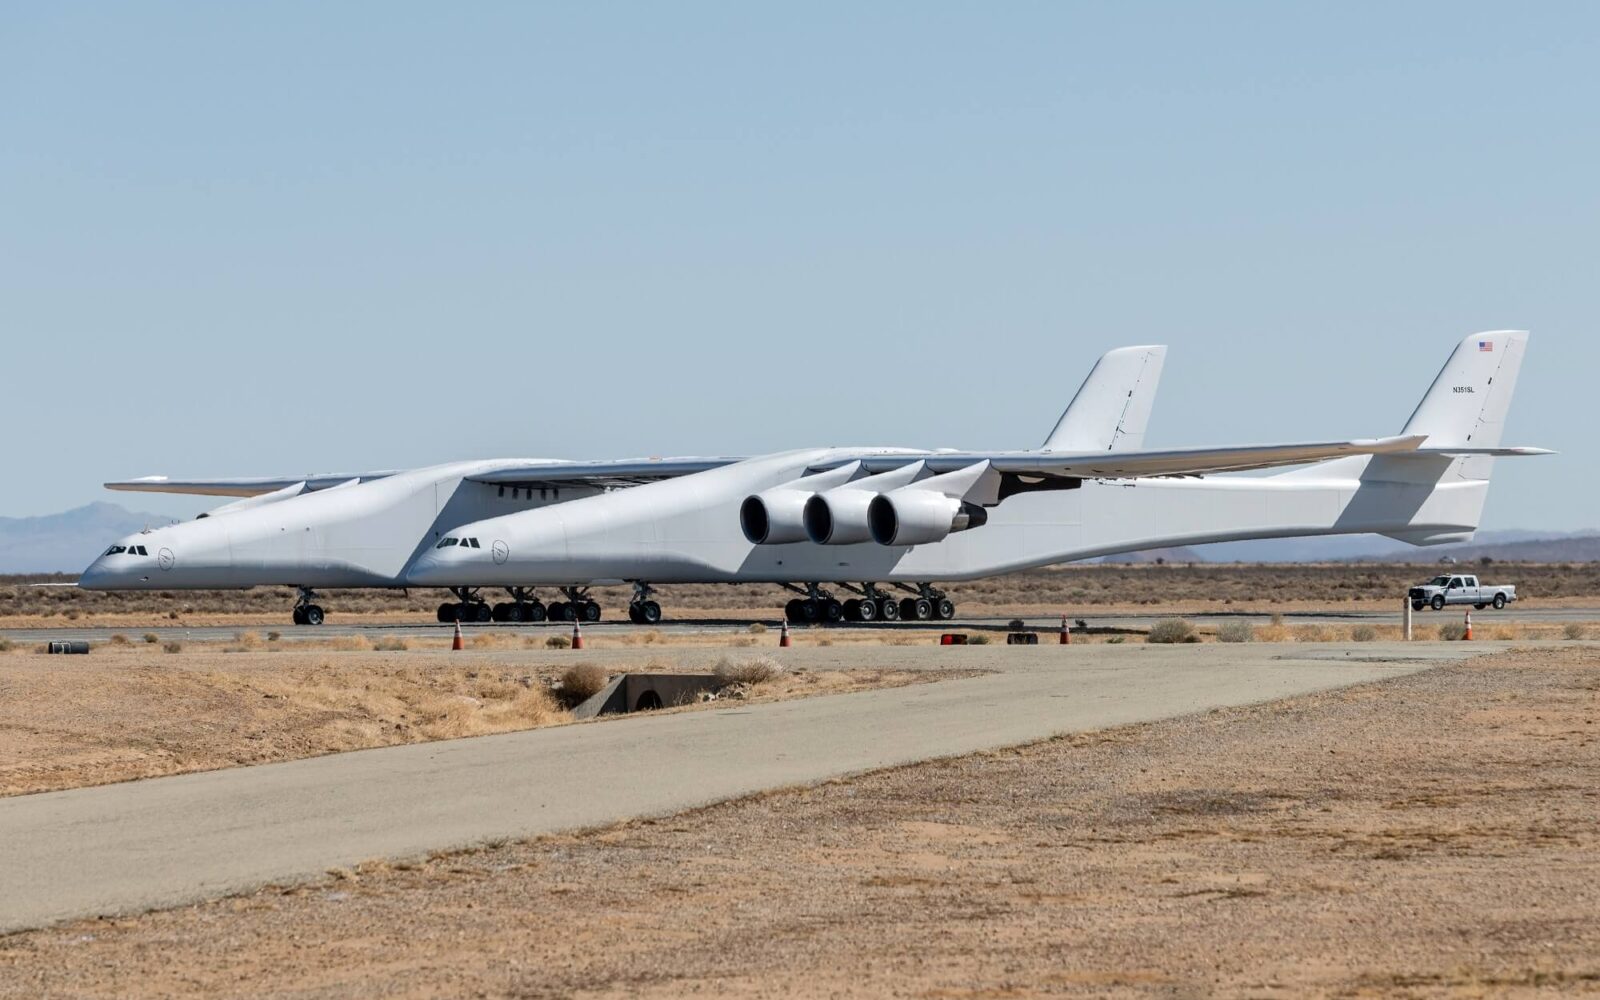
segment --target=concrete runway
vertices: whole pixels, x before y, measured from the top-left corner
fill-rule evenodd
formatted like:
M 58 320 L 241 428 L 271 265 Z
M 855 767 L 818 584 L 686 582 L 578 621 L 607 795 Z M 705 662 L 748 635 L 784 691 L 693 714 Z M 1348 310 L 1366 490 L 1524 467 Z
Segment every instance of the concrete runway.
M 396 636 L 425 639 L 447 636 L 454 626 L 429 622 L 405 623 L 365 623 L 356 616 L 341 623 L 335 611 L 323 627 L 275 625 L 113 627 L 88 625 L 0 630 L 0 636 L 22 644 L 75 640 L 102 642 L 119 633 L 135 639 L 148 631 L 165 640 L 220 642 L 231 640 L 238 632 L 278 630 L 285 640 L 317 639 L 356 634 Z M 1600 607 L 1547 607 L 1512 605 L 1503 610 L 1473 612 L 1479 624 L 1600 622 Z M 758 619 L 776 630 L 780 615 L 766 620 L 749 617 L 676 620 L 648 628 L 614 620 L 584 626 L 584 631 L 602 635 L 614 632 L 659 629 L 674 633 L 742 631 Z M 829 629 L 897 629 L 933 632 L 972 630 L 1006 631 L 1010 617 L 963 616 L 948 622 L 841 623 Z M 1347 610 L 1284 613 L 1285 624 L 1400 624 L 1399 608 L 1393 611 Z M 1141 631 L 1174 613 L 1098 615 L 1090 611 L 1069 617 L 1086 619 L 1092 628 Z M 1258 625 L 1267 624 L 1271 616 L 1267 611 L 1181 614 L 1195 624 L 1214 625 L 1234 619 Z M 464 626 L 469 633 L 483 631 L 570 632 L 571 623 L 473 624 Z M 1442 612 L 1416 612 L 1414 621 L 1419 628 L 1430 628 L 1446 621 L 1460 621 L 1464 609 L 1452 607 Z M 1027 618 L 1027 627 L 1053 632 L 1059 627 L 1059 618 Z
M 408 856 L 500 838 L 527 837 L 679 811 L 731 797 L 917 761 L 1393 677 L 1482 652 L 1476 645 L 1370 643 L 1300 649 L 1281 645 L 958 647 L 874 647 L 872 667 L 985 669 L 984 676 L 845 695 L 624 718 L 526 732 L 362 751 L 289 762 L 0 799 L 0 932 L 78 917 L 144 910 L 311 877 L 372 858 Z M 838 648 L 795 648 L 782 654 L 791 664 L 825 669 L 840 661 Z

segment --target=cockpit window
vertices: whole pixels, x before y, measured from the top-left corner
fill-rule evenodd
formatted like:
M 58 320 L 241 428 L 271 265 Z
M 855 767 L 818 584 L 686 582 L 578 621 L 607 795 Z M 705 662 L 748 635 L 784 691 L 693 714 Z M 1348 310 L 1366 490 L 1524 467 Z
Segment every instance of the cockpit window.
M 457 538 L 453 536 L 447 536 L 439 541 L 436 545 L 436 549 L 441 549 L 446 547 L 457 546 L 476 548 L 481 548 L 478 539 L 471 537 Z
M 120 545 L 113 545 L 106 551 L 105 555 L 108 556 L 117 554 L 121 554 L 127 551 L 127 547 Z
M 454 537 L 445 537 L 436 545 L 436 549 L 441 549 L 447 547 L 458 545 L 458 540 Z
M 130 547 L 132 551 L 136 551 L 139 556 L 147 556 L 148 554 L 146 548 L 142 545 Z
M 480 548 L 479 542 L 477 538 L 473 537 L 464 540 L 466 544 L 468 544 L 473 548 Z

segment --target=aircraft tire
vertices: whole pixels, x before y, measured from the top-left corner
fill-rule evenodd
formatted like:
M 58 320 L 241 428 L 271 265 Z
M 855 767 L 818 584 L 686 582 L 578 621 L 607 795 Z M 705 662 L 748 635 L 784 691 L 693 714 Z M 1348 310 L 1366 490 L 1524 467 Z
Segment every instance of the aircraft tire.
M 869 622 L 873 621 L 878 617 L 877 613 L 878 609 L 876 603 L 870 599 L 862 599 L 859 604 L 856 616 L 856 620 L 864 622 Z
M 851 621 L 861 621 L 861 616 L 860 610 L 863 602 L 858 599 L 851 598 L 843 602 L 842 611 L 844 620 Z
M 320 606 L 312 604 L 305 606 L 302 612 L 303 619 L 305 624 L 311 626 L 319 626 L 323 624 L 325 620 L 324 610 Z
M 479 603 L 470 607 L 473 615 L 473 616 L 478 623 L 487 623 L 493 620 L 492 610 L 487 603 Z
M 797 624 L 803 622 L 802 611 L 802 606 L 804 602 L 798 598 L 793 598 L 786 603 L 784 611 L 786 619 L 791 623 Z
M 821 602 L 810 599 L 801 600 L 799 622 L 806 624 L 815 624 L 822 616 Z
M 499 622 L 505 622 L 507 619 L 507 605 L 504 603 L 497 603 L 492 606 L 490 616 L 492 621 Z
M 503 620 L 509 623 L 522 623 L 525 619 L 525 611 L 526 605 L 522 602 L 514 602 L 505 605 L 503 613 Z
M 911 600 L 911 609 L 912 613 L 910 617 L 917 621 L 929 621 L 933 616 L 933 603 L 927 599 L 918 597 Z
M 523 612 L 523 621 L 532 623 L 543 622 L 546 618 L 546 613 L 545 606 L 538 601 L 532 601 L 525 604 Z
M 634 624 L 643 624 L 642 614 L 638 603 L 630 603 L 628 610 L 628 614 L 630 621 Z
M 602 611 L 601 606 L 596 602 L 591 600 L 586 602 L 582 605 L 583 621 L 590 623 L 600 622 L 602 615 Z
M 955 616 L 955 605 L 947 598 L 939 598 L 933 602 L 933 608 L 934 616 L 941 620 L 952 620 Z
M 881 620 L 888 621 L 897 621 L 900 616 L 900 602 L 893 598 L 886 597 L 879 600 L 878 605 L 878 615 Z
M 302 607 L 297 606 L 292 609 L 292 622 L 297 626 L 306 624 Z
M 842 621 L 844 617 L 844 612 L 842 603 L 835 599 L 830 598 L 822 603 L 822 615 L 828 624 L 833 624 Z
M 652 600 L 645 600 L 640 606 L 640 611 L 643 624 L 654 625 L 659 623 L 662 618 L 662 611 L 659 603 Z

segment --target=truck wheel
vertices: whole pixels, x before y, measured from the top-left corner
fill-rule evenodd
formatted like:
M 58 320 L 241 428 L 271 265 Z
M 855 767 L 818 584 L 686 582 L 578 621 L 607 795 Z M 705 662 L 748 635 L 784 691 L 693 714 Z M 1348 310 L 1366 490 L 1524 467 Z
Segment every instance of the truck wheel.
M 1421 611 L 1426 606 L 1422 600 L 1415 600 L 1411 602 L 1411 607 L 1413 611 Z
M 1438 594 L 1433 597 L 1431 604 L 1434 611 L 1441 611 L 1445 606 L 1445 599 L 1442 594 Z
M 1497 593 L 1493 600 L 1493 607 L 1497 610 L 1503 609 L 1506 603 L 1506 596 L 1502 593 Z
M 1482 603 L 1478 603 L 1474 605 L 1474 609 L 1481 611 L 1485 609 L 1489 605 Z

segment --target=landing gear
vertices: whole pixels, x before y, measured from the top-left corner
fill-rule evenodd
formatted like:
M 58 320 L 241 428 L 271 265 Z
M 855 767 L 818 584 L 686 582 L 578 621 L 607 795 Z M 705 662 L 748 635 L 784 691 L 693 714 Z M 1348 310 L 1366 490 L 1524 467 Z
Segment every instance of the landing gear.
M 494 621 L 511 623 L 532 622 L 540 622 L 545 620 L 547 613 L 545 605 L 529 593 L 526 588 L 508 587 L 507 591 L 513 598 L 513 602 L 496 604 L 491 610 L 491 616 Z
M 806 594 L 806 598 L 790 600 L 786 605 L 785 612 L 788 621 L 797 624 L 836 623 L 845 619 L 845 605 L 815 583 L 810 583 L 803 589 L 793 585 L 786 585 L 789 589 Z
M 453 587 L 451 591 L 458 599 L 457 603 L 442 603 L 437 610 L 438 619 L 441 623 L 464 622 L 472 622 L 487 623 L 494 619 L 494 611 L 487 602 L 477 595 L 477 588 Z
M 561 587 L 561 591 L 569 599 L 565 601 L 552 601 L 545 607 L 550 621 L 580 621 L 586 623 L 598 622 L 601 618 L 602 610 L 599 604 L 588 597 L 587 588 L 573 587 Z
M 913 593 L 917 596 L 901 599 L 898 610 L 901 618 L 920 621 L 954 619 L 956 612 L 955 605 L 948 598 L 945 593 L 929 584 L 918 584 Z M 912 590 L 912 588 L 901 585 L 904 590 Z
M 292 620 L 295 625 L 321 626 L 324 622 L 325 616 L 323 608 L 316 604 L 314 591 L 308 587 L 299 587 L 297 602 L 292 611 Z
M 660 622 L 662 614 L 660 604 L 648 596 L 656 591 L 643 581 L 636 581 L 634 585 L 634 593 L 628 609 L 629 618 L 633 623 L 643 625 L 654 625 Z

